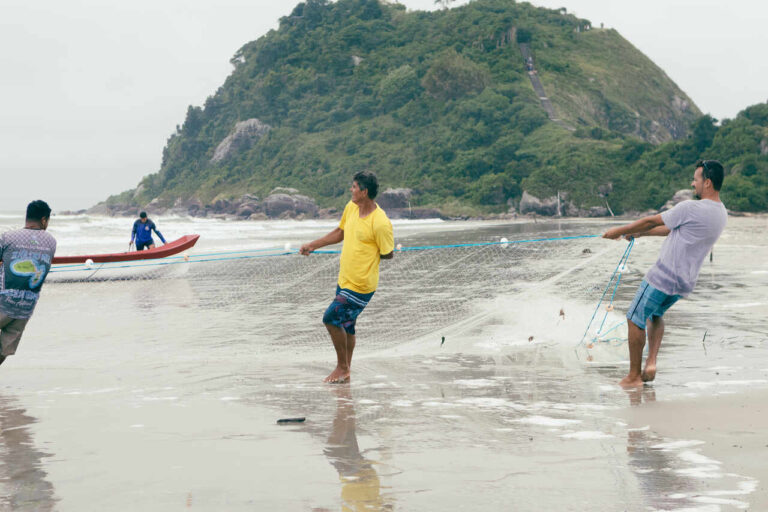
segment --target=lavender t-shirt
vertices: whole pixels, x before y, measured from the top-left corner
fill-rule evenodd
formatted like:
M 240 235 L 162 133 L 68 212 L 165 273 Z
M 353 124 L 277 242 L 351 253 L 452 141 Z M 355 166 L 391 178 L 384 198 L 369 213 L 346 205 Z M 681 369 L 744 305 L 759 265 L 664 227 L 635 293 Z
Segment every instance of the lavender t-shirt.
M 645 280 L 654 287 L 669 295 L 680 295 L 684 297 L 691 293 L 696 283 L 703 262 L 722 232 L 727 222 L 727 212 L 722 202 L 704 199 L 696 201 L 692 200 L 684 201 L 661 214 L 663 222 L 671 231 L 663 243 L 657 262 L 645 275 Z
M 19 319 L 27 319 L 31 317 L 38 299 L 42 285 L 50 268 L 56 248 L 56 239 L 44 230 L 26 229 L 5 232 L 0 237 L 0 259 L 2 263 L 0 270 L 0 313 L 8 317 Z

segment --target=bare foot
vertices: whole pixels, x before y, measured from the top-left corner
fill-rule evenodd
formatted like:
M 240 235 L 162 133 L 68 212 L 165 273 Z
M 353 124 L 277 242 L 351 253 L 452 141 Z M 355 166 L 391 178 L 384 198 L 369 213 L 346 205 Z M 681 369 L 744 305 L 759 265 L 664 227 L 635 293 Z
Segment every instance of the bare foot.
M 619 382 L 619 384 L 622 388 L 627 389 L 642 387 L 644 383 L 641 377 L 639 376 L 632 378 L 631 379 L 629 375 Z
M 641 376 L 644 382 L 649 382 L 655 380 L 656 370 L 656 364 L 651 365 L 647 364 Z
M 350 371 L 347 369 L 343 369 L 337 366 L 332 373 L 325 378 L 322 382 L 331 383 L 344 383 L 350 381 Z

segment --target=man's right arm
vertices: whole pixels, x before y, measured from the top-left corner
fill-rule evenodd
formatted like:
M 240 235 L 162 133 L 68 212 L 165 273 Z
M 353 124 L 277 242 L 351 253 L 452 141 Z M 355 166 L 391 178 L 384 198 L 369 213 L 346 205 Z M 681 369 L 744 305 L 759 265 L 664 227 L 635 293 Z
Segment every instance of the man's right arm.
M 301 246 L 299 253 L 305 256 L 322 247 L 335 244 L 344 241 L 344 231 L 338 227 L 333 230 L 323 237 L 308 243 Z
M 650 232 L 665 225 L 661 215 L 651 215 L 643 218 L 626 225 L 619 227 L 611 228 L 603 234 L 603 238 L 612 239 L 618 239 L 624 236 Z

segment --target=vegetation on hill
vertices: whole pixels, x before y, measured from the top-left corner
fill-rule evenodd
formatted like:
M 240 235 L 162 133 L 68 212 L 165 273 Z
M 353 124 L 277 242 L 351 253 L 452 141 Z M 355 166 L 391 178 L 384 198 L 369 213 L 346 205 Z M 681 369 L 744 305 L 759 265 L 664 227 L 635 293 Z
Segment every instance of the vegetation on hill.
M 345 200 L 349 177 L 359 169 L 375 169 L 384 187 L 411 187 L 414 205 L 437 207 L 449 214 L 460 211 L 503 212 L 520 200 L 523 190 L 541 197 L 563 192 L 580 207 L 609 204 L 615 212 L 658 207 L 677 189 L 687 186 L 694 161 L 701 156 L 722 159 L 733 173 L 725 183 L 734 209 L 764 209 L 766 196 L 765 115 L 760 104 L 718 127 L 698 110 L 664 73 L 613 30 L 601 30 L 563 10 L 547 10 L 507 0 L 477 0 L 463 7 L 435 12 L 407 12 L 403 6 L 372 0 L 306 0 L 280 21 L 279 28 L 242 47 L 231 60 L 235 70 L 202 107 L 189 106 L 185 121 L 167 141 L 160 171 L 144 178 L 137 188 L 110 198 L 107 203 L 168 206 L 192 198 L 204 202 L 251 193 L 262 197 L 275 187 L 292 187 L 316 199 L 321 206 L 340 206 Z M 516 41 L 529 42 L 541 78 L 559 117 L 578 129 L 573 132 L 549 121 L 532 87 Z M 220 143 L 233 133 L 236 123 L 252 119 L 268 124 L 270 130 L 250 143 L 241 143 L 225 158 L 211 159 Z

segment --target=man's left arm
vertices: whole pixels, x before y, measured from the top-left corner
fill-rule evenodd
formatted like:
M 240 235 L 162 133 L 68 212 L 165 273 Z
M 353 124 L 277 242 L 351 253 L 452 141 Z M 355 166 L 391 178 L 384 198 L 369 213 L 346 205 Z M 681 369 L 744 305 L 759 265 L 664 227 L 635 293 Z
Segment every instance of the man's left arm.
M 671 232 L 670 228 L 665 225 L 660 225 L 662 226 L 657 226 L 647 231 L 630 235 L 625 235 L 626 238 L 635 238 L 651 236 L 667 236 Z
M 382 222 L 375 230 L 375 237 L 378 248 L 379 248 L 380 258 L 386 260 L 393 259 L 394 255 L 394 245 L 393 230 L 391 222 L 386 218 L 386 222 Z
M 165 243 L 166 245 L 166 241 L 161 233 L 157 229 L 155 224 L 153 222 L 152 228 L 154 231 L 158 236 L 164 245 Z
M 660 214 L 645 217 L 626 225 L 609 229 L 603 234 L 603 238 L 612 239 L 617 239 L 623 236 L 634 236 L 636 235 L 647 236 L 654 234 L 662 235 L 661 230 L 656 228 L 666 227 Z M 652 232 L 657 231 L 657 233 Z

